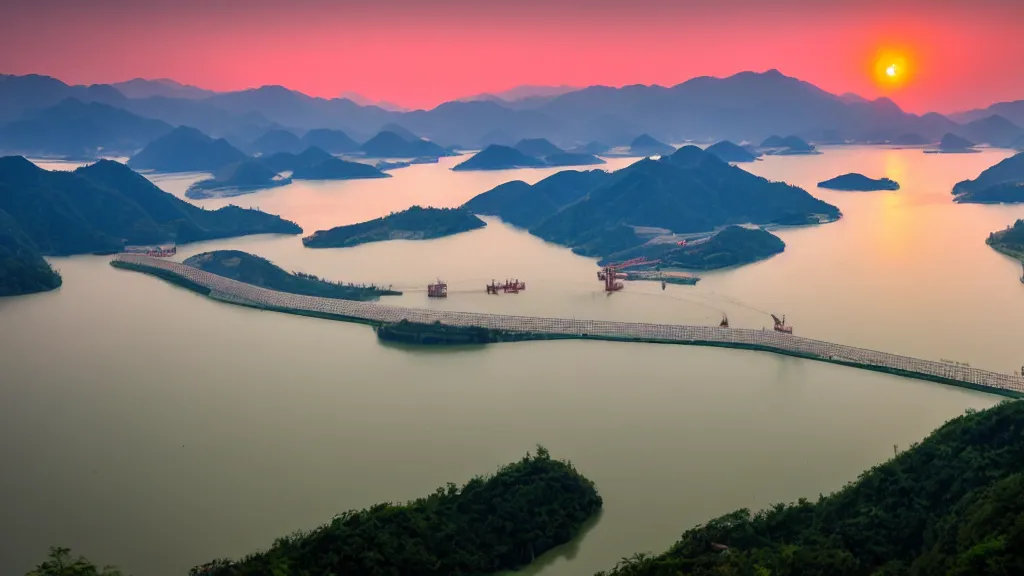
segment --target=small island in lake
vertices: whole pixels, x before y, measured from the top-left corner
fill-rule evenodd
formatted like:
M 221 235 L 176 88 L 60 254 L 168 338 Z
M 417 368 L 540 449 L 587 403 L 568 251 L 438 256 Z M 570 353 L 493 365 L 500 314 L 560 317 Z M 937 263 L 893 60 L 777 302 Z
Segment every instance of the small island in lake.
M 333 158 L 331 154 L 319 147 L 311 146 L 299 154 L 295 154 L 288 152 L 281 152 L 264 157 L 257 158 L 260 163 L 277 173 L 288 171 L 294 171 L 300 168 L 305 168 Z
M 974 148 L 975 144 L 967 139 L 952 133 L 946 133 L 941 140 L 937 149 L 931 150 L 925 150 L 925 153 L 974 153 L 979 151 Z
M 671 154 L 677 150 L 672 146 L 661 142 L 647 134 L 643 134 L 633 139 L 629 147 L 629 153 L 634 156 L 663 156 Z
M 815 198 L 802 189 L 779 182 L 772 182 L 724 162 L 716 156 L 695 146 L 684 146 L 671 155 L 658 160 L 644 159 L 614 172 L 565 170 L 532 185 L 519 181 L 503 184 L 470 200 L 463 207 L 475 213 L 498 216 L 510 224 L 528 228 L 531 233 L 545 240 L 570 247 L 576 253 L 587 256 L 607 257 L 666 238 L 672 241 L 678 235 L 705 233 L 733 224 L 782 225 L 815 224 L 839 219 L 839 209 Z
M 302 295 L 361 301 L 374 300 L 387 295 L 401 295 L 401 292 L 373 285 L 362 285 L 329 281 L 310 274 L 295 272 L 290 273 L 259 256 L 236 250 L 219 250 L 199 254 L 185 259 L 184 264 L 221 276 L 268 289 Z
M 558 338 L 555 336 L 538 333 L 500 330 L 477 326 L 456 326 L 443 324 L 436 322 L 430 324 L 416 323 L 404 319 L 398 322 L 380 325 L 374 328 L 379 340 L 416 345 L 470 345 Z
M 709 146 L 705 151 L 716 156 L 726 162 L 744 163 L 745 162 L 753 162 L 757 160 L 757 156 L 749 150 L 730 141 L 725 140 Z
M 565 152 L 546 139 L 542 138 L 529 138 L 521 140 L 515 144 L 514 148 L 519 151 L 528 156 L 539 157 L 544 157 Z
M 287 574 L 346 575 L 393 574 L 416 575 L 495 574 L 524 568 L 548 550 L 577 538 L 585 523 L 601 509 L 603 502 L 592 481 L 580 474 L 570 463 L 552 459 L 547 449 L 538 445 L 536 453 L 499 468 L 493 475 L 475 477 L 460 487 L 451 483 L 411 502 L 382 504 L 338 514 L 329 522 L 317 528 L 280 538 L 270 547 L 236 561 L 218 560 L 193 568 L 191 573 L 207 576 L 265 576 L 279 572 L 278 567 L 287 566 Z
M 326 151 L 332 154 L 339 154 L 355 152 L 359 150 L 359 144 L 342 131 L 329 129 L 311 129 L 302 137 L 302 143 L 308 147 L 316 147 Z
M 607 163 L 604 160 L 592 154 L 586 153 L 563 152 L 544 157 L 544 160 L 548 166 L 557 167 L 599 165 Z
M 954 201 L 960 203 L 1017 203 L 1024 202 L 1024 151 L 1005 159 L 985 170 L 976 179 L 962 181 L 955 185 L 952 192 L 955 197 Z
M 132 168 L 168 172 L 213 172 L 223 167 L 243 161 L 248 156 L 223 139 L 214 139 L 196 129 L 185 126 L 181 126 L 147 144 L 144 148 L 127 161 L 127 165 Z
M 367 158 L 406 158 L 450 156 L 455 154 L 433 142 L 421 138 L 407 139 L 394 132 L 385 130 L 381 132 L 363 144 L 360 148 Z
M 340 180 L 359 179 L 388 178 L 390 175 L 369 164 L 346 161 L 333 156 L 320 162 L 311 165 L 297 166 L 292 174 L 292 180 Z
M 221 169 L 214 178 L 202 180 L 194 183 L 186 190 L 185 196 L 192 199 L 222 198 L 247 194 L 260 190 L 291 184 L 291 179 L 279 177 L 277 173 L 255 160 L 246 160 Z
M 304 245 L 309 248 L 332 248 L 349 247 L 371 242 L 401 239 L 412 240 L 434 239 L 484 227 L 486 223 L 465 209 L 457 208 L 439 208 L 414 206 L 406 210 L 365 222 L 318 231 L 302 240 Z
M 772 135 L 761 143 L 761 148 L 767 150 L 766 154 L 773 155 L 814 155 L 821 153 L 815 147 L 799 137 L 794 135 L 783 137 Z
M 611 255 L 601 263 L 625 260 L 642 256 L 647 258 L 660 260 L 659 268 L 675 268 L 704 271 L 712 270 L 751 263 L 768 258 L 784 251 L 785 243 L 778 237 L 763 229 L 737 226 L 727 226 L 711 236 L 678 244 L 674 242 L 652 243 Z
M 846 191 L 880 191 L 885 190 L 894 191 L 900 189 L 900 185 L 892 179 L 887 178 L 873 179 L 858 173 L 848 173 L 825 181 L 819 182 L 817 187 L 835 190 Z
M 1024 220 L 1018 219 L 1014 225 L 1008 227 L 1004 230 L 991 233 L 985 242 L 994 249 L 1002 253 L 1019 259 L 1024 260 Z
M 538 158 L 527 155 L 512 147 L 493 144 L 451 169 L 459 171 L 484 170 L 499 170 L 519 168 L 531 168 L 547 166 L 546 162 Z

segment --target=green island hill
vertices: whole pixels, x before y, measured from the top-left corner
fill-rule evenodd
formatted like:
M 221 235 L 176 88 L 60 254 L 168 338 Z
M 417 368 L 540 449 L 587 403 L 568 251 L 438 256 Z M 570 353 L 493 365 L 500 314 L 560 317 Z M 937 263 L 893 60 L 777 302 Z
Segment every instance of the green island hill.
M 325 150 L 315 146 L 310 146 L 297 155 L 289 152 L 280 152 L 266 157 L 262 156 L 256 159 L 262 164 L 276 173 L 288 171 L 294 171 L 300 168 L 312 166 L 324 161 L 329 160 L 333 156 Z
M 343 160 L 333 156 L 320 162 L 310 165 L 296 167 L 291 176 L 292 180 L 340 180 L 386 178 L 391 176 L 371 165 Z
M 205 210 L 163 191 L 143 176 L 121 163 L 105 160 L 69 172 L 44 170 L 22 157 L 0 157 L 0 209 L 8 214 L 14 223 L 43 255 L 63 255 L 120 252 L 126 244 L 146 245 L 173 242 L 178 244 L 263 233 L 298 234 L 303 230 L 294 223 L 261 211 L 228 206 L 215 210 Z
M 723 140 L 712 145 L 705 149 L 705 151 L 716 156 L 726 162 L 733 162 L 740 163 L 753 162 L 757 160 L 757 156 L 749 150 L 732 142 L 727 140 Z
M 547 166 L 556 167 L 583 166 L 600 165 L 605 164 L 606 161 L 592 154 L 586 153 L 564 152 L 543 157 Z
M 316 147 L 326 151 L 332 154 L 339 154 L 355 152 L 359 150 L 359 144 L 344 132 L 340 130 L 326 129 L 311 129 L 302 138 L 302 143 L 308 147 Z
M 772 155 L 814 155 L 821 153 L 815 147 L 799 137 L 794 135 L 783 137 L 772 135 L 762 142 L 760 148 L 765 149 L 767 154 Z
M 150 142 L 141 150 L 128 160 L 128 166 L 137 170 L 150 170 L 162 172 L 215 172 L 227 166 L 239 163 L 247 159 L 247 155 L 223 139 L 214 139 L 194 128 L 184 126 L 180 126 Z
M 778 237 L 763 229 L 737 226 L 727 226 L 708 238 L 695 241 L 682 245 L 674 243 L 655 243 L 614 254 L 604 260 L 609 262 L 620 261 L 643 256 L 652 260 L 660 260 L 660 268 L 679 268 L 689 270 L 707 271 L 757 262 L 783 252 L 786 244 Z
M 515 144 L 514 148 L 526 155 L 536 157 L 545 157 L 566 152 L 545 138 L 528 138 L 521 140 Z
M 1015 203 L 1024 202 L 1024 151 L 1005 159 L 983 171 L 976 179 L 963 181 L 956 184 L 953 189 L 954 201 L 960 203 Z
M 536 168 L 548 166 L 544 160 L 526 154 L 512 147 L 493 144 L 463 162 L 453 167 L 452 170 L 459 171 L 488 170 L 500 170 L 520 168 Z
M 553 459 L 546 448 L 538 446 L 535 455 L 528 454 L 518 461 L 502 466 L 493 475 L 475 477 L 460 487 L 451 482 L 420 498 L 403 503 L 383 502 L 362 510 L 351 510 L 335 515 L 329 522 L 311 530 L 301 531 L 276 539 L 270 547 L 236 560 L 216 559 L 190 569 L 189 576 L 358 575 L 376 574 L 437 576 L 497 574 L 526 567 L 544 553 L 577 537 L 591 519 L 600 512 L 603 502 L 592 481 L 580 474 L 569 462 Z M 100 568 L 83 557 L 72 556 L 69 549 L 54 547 L 45 560 L 25 576 L 123 576 L 115 567 Z
M 306 248 L 334 248 L 349 247 L 371 242 L 401 239 L 410 240 L 422 240 L 439 238 L 483 227 L 487 224 L 467 210 L 456 208 L 439 208 L 414 206 L 406 210 L 365 222 L 318 231 L 302 239 Z
M 642 134 L 631 141 L 629 148 L 629 154 L 635 156 L 662 156 L 674 153 L 676 149 L 672 146 L 659 141 L 648 134 Z
M 842 216 L 838 208 L 815 198 L 800 188 L 779 182 L 772 182 L 731 165 L 695 146 L 684 146 L 671 155 L 656 160 L 644 159 L 617 171 L 562 171 L 533 185 L 518 181 L 503 184 L 472 199 L 462 207 L 474 213 L 498 216 L 508 223 L 525 228 L 542 239 L 569 247 L 578 254 L 603 258 L 645 245 L 659 235 L 705 233 L 733 224 L 778 225 L 801 225 L 832 221 Z
M 517 332 L 474 326 L 455 326 L 435 322 L 430 324 L 413 322 L 404 319 L 398 322 L 374 326 L 377 336 L 380 340 L 412 345 L 479 345 L 484 344 L 561 338 L 555 335 L 527 332 Z
M 987 244 L 997 251 L 1024 261 L 1024 220 L 1018 219 L 1013 225 L 1004 230 L 991 233 L 986 241 Z
M 794 576 L 1001 575 L 1024 574 L 1024 433 L 1024 403 L 1010 400 L 983 412 L 970 411 L 948 422 L 921 442 L 862 474 L 837 492 L 812 500 L 802 499 L 790 504 L 778 504 L 754 513 L 747 509 L 737 510 L 686 531 L 667 551 L 657 555 L 638 553 L 598 576 Z
M 858 173 L 848 173 L 818 183 L 818 187 L 835 190 L 846 191 L 880 191 L 884 190 L 893 191 L 900 189 L 900 185 L 892 179 L 887 178 L 873 179 Z
M 46 261 L 30 238 L 23 232 L 10 215 L 0 209 L 0 297 L 21 295 L 52 290 L 62 285 L 62 278 Z
M 381 296 L 401 295 L 401 292 L 378 286 L 336 282 L 320 278 L 314 275 L 298 272 L 288 272 L 262 257 L 237 250 L 218 250 L 195 255 L 184 260 L 184 264 L 221 276 L 268 289 L 303 295 L 362 301 L 375 300 Z
M 923 151 L 926 153 L 932 154 L 939 153 L 974 153 L 978 152 L 973 142 L 957 135 L 952 133 L 946 133 L 942 138 L 937 148 Z
M 431 141 L 416 137 L 412 138 L 406 138 L 395 132 L 386 130 L 379 133 L 362 145 L 360 149 L 367 158 L 409 158 L 450 156 L 454 153 Z
M 215 177 L 193 183 L 185 192 L 185 196 L 192 199 L 204 199 L 229 197 L 247 194 L 260 190 L 287 185 L 291 183 L 291 179 L 279 177 L 277 173 L 255 160 L 246 160 L 221 169 Z

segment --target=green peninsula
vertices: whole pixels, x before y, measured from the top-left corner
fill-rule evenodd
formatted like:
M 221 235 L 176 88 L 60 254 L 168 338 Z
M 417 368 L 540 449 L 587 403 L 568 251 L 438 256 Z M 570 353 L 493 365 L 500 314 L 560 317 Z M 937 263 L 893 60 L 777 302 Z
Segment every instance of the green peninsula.
M 318 231 L 302 240 L 304 245 L 309 248 L 330 248 L 349 247 L 371 242 L 400 239 L 411 240 L 421 240 L 438 238 L 483 227 L 487 224 L 466 210 L 458 208 L 439 208 L 414 206 L 406 210 L 365 222 Z
M 776 504 L 755 513 L 742 508 L 686 531 L 677 542 L 661 555 L 638 554 L 622 560 L 616 567 L 597 576 L 705 576 L 744 575 L 758 576 L 809 575 L 849 576 L 946 575 L 1001 575 L 1024 574 L 1024 430 L 1024 402 L 1010 401 L 981 412 L 971 411 L 944 424 L 928 438 L 864 473 L 839 490 L 827 496 L 818 495 L 789 504 Z
M 1015 224 L 1004 230 L 991 233 L 986 241 L 986 243 L 996 250 L 1007 255 L 1024 260 L 1024 220 L 1018 219 Z
M 290 273 L 259 256 L 236 250 L 219 250 L 195 255 L 185 260 L 184 264 L 224 277 L 269 289 L 296 294 L 358 301 L 375 300 L 384 295 L 399 295 L 402 293 L 373 285 L 360 285 L 349 283 L 335 282 L 320 278 L 314 275 L 297 272 Z
M 575 470 L 570 463 L 552 459 L 545 448 L 538 446 L 536 454 L 500 468 L 493 476 L 473 478 L 461 487 L 451 483 L 424 497 L 405 503 L 382 503 L 363 510 L 353 510 L 336 515 L 330 522 L 310 531 L 279 537 L 270 548 L 235 561 L 219 559 L 193 569 L 191 573 L 212 576 L 265 576 L 273 574 L 314 575 L 412 575 L 435 576 L 492 574 L 524 567 L 545 552 L 576 537 L 585 523 L 601 509 L 603 503 L 592 482 Z

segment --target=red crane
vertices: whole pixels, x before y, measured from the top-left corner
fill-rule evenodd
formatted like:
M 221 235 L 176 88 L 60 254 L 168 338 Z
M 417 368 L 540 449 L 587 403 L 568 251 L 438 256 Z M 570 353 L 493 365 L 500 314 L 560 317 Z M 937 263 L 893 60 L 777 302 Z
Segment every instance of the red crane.
M 771 314 L 774 321 L 774 330 L 778 332 L 790 334 L 794 333 L 793 332 L 793 327 L 785 324 L 785 315 L 780 319 L 777 315 Z
M 623 289 L 623 284 L 616 279 L 624 279 L 627 275 L 618 271 L 631 267 L 642 266 L 652 266 L 660 263 L 660 260 L 648 260 L 642 256 L 617 263 L 608 264 L 601 270 L 598 271 L 597 275 L 598 279 L 604 281 L 606 292 L 613 292 Z

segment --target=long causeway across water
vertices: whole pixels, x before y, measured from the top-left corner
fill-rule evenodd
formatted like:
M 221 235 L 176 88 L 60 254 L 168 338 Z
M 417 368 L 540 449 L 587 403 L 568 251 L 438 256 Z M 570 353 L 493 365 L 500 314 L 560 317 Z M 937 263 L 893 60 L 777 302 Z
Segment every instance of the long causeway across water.
M 473 326 L 506 331 L 576 338 L 715 346 L 759 350 L 847 365 L 922 379 L 970 387 L 1010 396 L 1024 396 L 1024 376 L 994 372 L 967 366 L 915 358 L 795 336 L 774 331 L 710 326 L 663 324 L 518 316 L 401 307 L 374 303 L 298 295 L 266 289 L 226 278 L 175 262 L 136 254 L 118 254 L 114 260 L 152 271 L 163 271 L 210 290 L 210 297 L 229 302 L 262 308 L 335 317 L 376 324 L 399 322 L 404 319 L 416 323 L 440 323 L 455 326 Z

